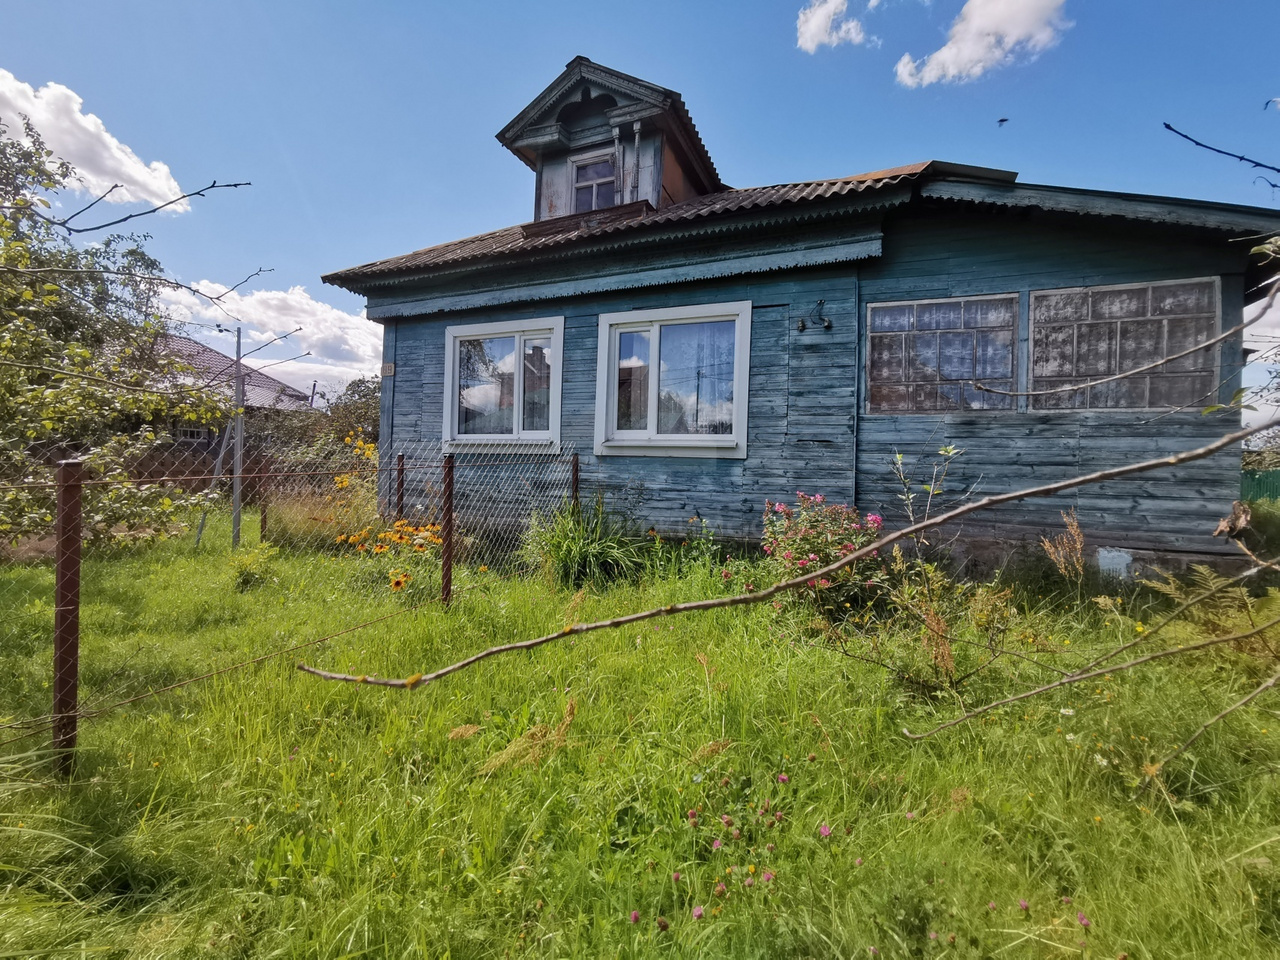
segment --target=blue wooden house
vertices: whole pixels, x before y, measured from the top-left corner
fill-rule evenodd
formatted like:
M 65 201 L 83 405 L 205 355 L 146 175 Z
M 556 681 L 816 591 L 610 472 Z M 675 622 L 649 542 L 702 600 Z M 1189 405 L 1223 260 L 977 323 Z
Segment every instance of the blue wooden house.
M 1218 335 L 1238 325 L 1261 277 L 1242 238 L 1280 232 L 1280 213 L 1259 208 L 1019 183 L 1015 172 L 931 161 L 834 179 L 735 189 L 724 184 L 679 94 L 578 57 L 497 135 L 500 142 L 536 174 L 531 222 L 328 274 L 324 280 L 367 297 L 369 317 L 385 326 L 381 442 L 388 455 L 435 437 L 451 452 L 553 453 L 571 446 L 581 454 L 583 485 L 615 495 L 629 489 L 640 523 L 678 533 L 697 514 L 723 536 L 757 538 L 764 501 L 810 491 L 900 518 L 899 487 L 889 463 L 898 454 L 924 468 L 945 444 L 963 449 L 946 478 L 949 491 L 1000 492 L 1201 445 L 1238 425 L 1238 415 L 1202 415 L 1203 407 L 1230 398 L 1240 381 L 1242 340 Z M 1238 451 L 1207 460 L 1007 507 L 969 521 L 966 536 L 1011 542 L 1061 528 L 1059 511 L 1074 507 L 1090 540 L 1124 550 L 1197 553 L 1222 549 L 1208 534 L 1239 493 Z

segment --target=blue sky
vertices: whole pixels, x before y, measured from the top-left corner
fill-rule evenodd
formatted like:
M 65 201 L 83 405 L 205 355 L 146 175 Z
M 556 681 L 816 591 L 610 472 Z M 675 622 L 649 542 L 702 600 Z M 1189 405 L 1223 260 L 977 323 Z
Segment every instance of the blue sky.
M 52 146 L 101 178 L 137 175 L 137 196 L 231 180 L 251 180 L 254 186 L 193 201 L 189 210 L 148 220 L 150 248 L 175 276 L 189 283 L 233 284 L 260 266 L 274 270 L 243 288 L 232 307 L 263 336 L 302 325 L 304 332 L 259 354 L 274 361 L 311 348 L 314 357 L 275 369 L 304 388 L 374 369 L 378 328 L 359 318 L 361 300 L 318 281 L 327 271 L 531 219 L 534 177 L 493 136 L 577 54 L 681 91 L 725 182 L 737 187 L 836 176 L 934 158 L 1017 170 L 1021 180 L 1278 207 L 1280 198 L 1242 165 L 1191 147 L 1161 129 L 1165 120 L 1200 138 L 1280 165 L 1280 109 L 1262 107 L 1280 91 L 1275 45 L 1280 19 L 1277 0 L 813 0 L 753 0 L 607 5 L 514 2 L 450 3 L 223 2 L 216 5 L 128 1 L 114 4 L 71 4 L 55 28 L 37 4 L 6 9 L 7 43 L 0 63 L 0 117 L 30 108 Z

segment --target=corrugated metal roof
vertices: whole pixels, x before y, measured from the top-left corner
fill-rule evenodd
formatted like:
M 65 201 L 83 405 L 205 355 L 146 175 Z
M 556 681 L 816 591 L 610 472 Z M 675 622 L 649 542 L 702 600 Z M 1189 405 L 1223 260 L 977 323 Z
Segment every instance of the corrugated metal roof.
M 324 282 L 342 286 L 364 280 L 437 268 L 483 258 L 537 251 L 590 238 L 720 216 L 745 211 L 831 198 L 878 189 L 917 178 L 937 162 L 931 161 L 849 177 L 729 190 L 695 198 L 655 210 L 645 201 L 587 214 L 572 215 L 510 227 L 324 275 Z M 1010 176 L 1002 171 L 986 171 L 992 175 Z
M 175 334 L 164 334 L 158 346 L 162 352 L 178 359 L 193 368 L 200 382 L 229 395 L 233 387 L 235 359 L 191 338 Z M 281 410 L 293 410 L 308 409 L 310 398 L 308 394 L 242 362 L 245 372 L 245 406 L 249 408 L 265 408 Z
M 358 291 L 371 284 L 392 282 L 401 277 L 486 259 L 531 253 L 637 231 L 679 226 L 752 211 L 827 201 L 852 194 L 871 193 L 898 184 L 920 182 L 919 195 L 935 200 L 1000 205 L 1185 226 L 1239 235 L 1280 229 L 1280 212 L 1236 205 L 1058 187 L 1016 184 L 1016 173 L 935 161 L 929 161 L 842 178 L 725 190 L 654 210 L 646 201 L 610 209 L 528 223 L 327 274 L 323 281 Z

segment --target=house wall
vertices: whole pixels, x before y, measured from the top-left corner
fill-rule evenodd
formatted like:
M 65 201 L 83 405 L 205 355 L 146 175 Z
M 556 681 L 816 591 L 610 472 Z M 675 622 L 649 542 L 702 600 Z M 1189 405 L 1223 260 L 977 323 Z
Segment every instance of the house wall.
M 930 212 L 892 214 L 885 220 L 883 256 L 855 264 L 785 271 L 433 316 L 389 321 L 385 361 L 396 363 L 395 381 L 384 409 L 384 453 L 440 436 L 444 386 L 443 335 L 447 325 L 565 315 L 561 441 L 580 452 L 584 492 L 599 488 L 641 524 L 677 535 L 694 515 L 706 519 L 720 535 L 755 539 L 765 499 L 792 498 L 799 488 L 901 520 L 900 490 L 888 465 L 897 452 L 926 471 L 941 446 L 952 443 L 965 451 L 953 462 L 944 499 L 965 490 L 978 497 L 1198 446 L 1231 428 L 1230 420 L 1192 410 L 1164 415 L 1141 411 L 1041 412 L 996 411 L 935 415 L 867 416 L 863 367 L 867 303 L 1013 292 L 1022 298 L 1020 342 L 1028 336 L 1027 299 L 1033 289 L 1221 276 L 1224 329 L 1241 322 L 1244 249 L 1121 225 L 1101 229 L 1082 220 L 1004 212 L 978 216 L 937 207 Z M 747 459 L 740 460 L 593 456 L 597 322 L 599 313 L 736 300 L 753 301 Z M 1223 547 L 1207 535 L 1239 490 L 1239 456 L 1230 450 L 1209 460 L 999 509 L 967 523 L 965 533 L 1015 539 L 1062 527 L 1058 511 L 1077 507 L 1084 530 L 1096 540 L 1137 549 L 1217 550 Z M 1239 342 L 1223 349 L 1224 397 L 1238 383 Z

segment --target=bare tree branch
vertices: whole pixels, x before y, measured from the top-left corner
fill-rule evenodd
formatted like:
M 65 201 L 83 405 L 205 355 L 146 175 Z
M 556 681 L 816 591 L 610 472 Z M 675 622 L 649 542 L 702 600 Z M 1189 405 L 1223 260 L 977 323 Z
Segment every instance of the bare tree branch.
M 1090 484 L 1202 459 L 1236 444 L 1250 436 L 1276 425 L 1279 419 L 1228 434 L 1205 446 L 1160 458 L 1103 470 L 1009 493 L 992 495 L 890 533 L 822 568 L 756 592 L 670 605 L 606 620 L 574 625 L 545 636 L 492 647 L 431 673 L 418 673 L 406 678 L 380 678 L 365 674 L 358 675 L 328 672 L 299 663 L 298 669 L 328 680 L 367 684 L 411 690 L 459 671 L 485 659 L 505 653 L 532 649 L 559 639 L 604 629 L 610 629 L 665 616 L 759 603 L 785 592 L 805 587 L 810 581 L 826 577 L 896 542 L 976 512 L 999 504 L 1048 495 Z M 1076 682 L 1074 677 L 1059 683 Z
M 1167 122 L 1162 125 L 1171 132 L 1197 146 L 1215 153 L 1249 164 L 1255 169 L 1268 170 L 1280 174 L 1280 168 L 1272 165 L 1257 161 L 1245 156 L 1217 148 L 1202 142 L 1178 130 Z
M 71 235 L 97 232 L 126 223 L 135 219 L 155 214 L 182 201 L 195 197 L 203 197 L 210 191 L 218 189 L 229 189 L 253 185 L 249 182 L 241 182 L 220 184 L 215 180 L 203 188 L 182 194 L 146 210 L 133 213 L 88 227 L 72 227 L 70 221 L 90 209 L 122 185 L 114 185 L 87 206 L 64 218 L 51 217 L 30 206 L 24 205 L 23 210 L 30 213 L 51 226 L 62 230 Z
M 1280 668 L 1271 677 L 1247 695 L 1203 724 L 1192 736 L 1179 747 L 1156 765 L 1157 770 L 1162 768 L 1190 748 L 1209 728 L 1245 706 L 1280 682 Z
M 1229 636 L 1216 638 L 1198 643 L 1160 651 L 1113 666 L 1082 673 L 1076 673 L 1063 679 L 992 702 L 968 712 L 959 717 L 939 725 L 923 733 L 916 734 L 906 729 L 902 731 L 908 738 L 916 740 L 923 739 L 1004 706 L 1088 680 L 1123 671 L 1157 660 L 1186 654 L 1232 642 L 1248 639 L 1280 624 L 1280 616 L 1248 631 Z
M 107 199 L 115 190 L 123 188 L 123 184 L 112 184 L 110 188 L 86 205 L 63 219 L 61 223 L 65 224 L 87 212 L 101 202 Z

